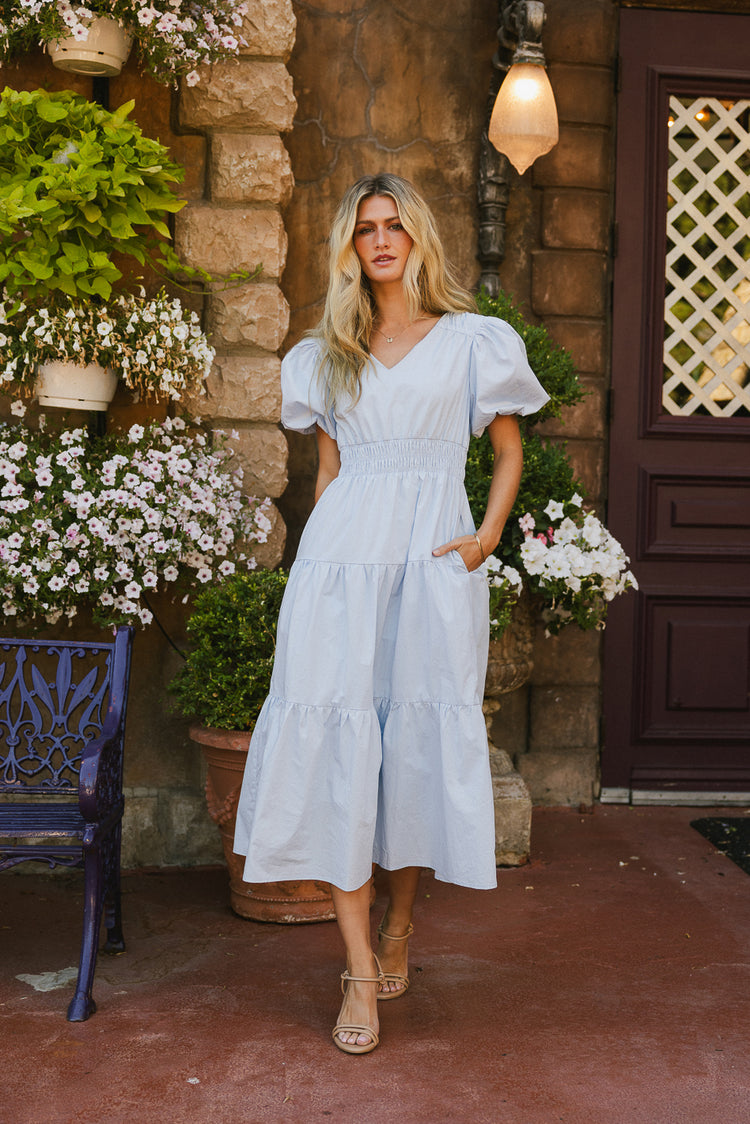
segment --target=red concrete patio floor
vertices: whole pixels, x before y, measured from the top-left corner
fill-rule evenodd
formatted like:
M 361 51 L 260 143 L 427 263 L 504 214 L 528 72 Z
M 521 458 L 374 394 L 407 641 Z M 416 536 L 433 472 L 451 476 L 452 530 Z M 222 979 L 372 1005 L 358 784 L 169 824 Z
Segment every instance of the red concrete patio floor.
M 423 878 L 415 919 L 411 990 L 405 999 L 381 1005 L 381 1046 L 369 1056 L 344 1056 L 331 1043 L 342 954 L 333 923 L 291 927 L 244 922 L 228 910 L 222 869 L 137 873 L 125 877 L 124 908 L 128 953 L 118 959 L 100 958 L 94 990 L 100 1009 L 86 1024 L 68 1024 L 63 1016 L 72 987 L 42 993 L 15 977 L 67 969 L 77 961 L 79 885 L 64 879 L 8 873 L 0 884 L 0 1026 L 2 1030 L 1 1124 L 178 1124 L 275 1124 L 289 1121 L 343 1124 L 553 1124 L 748 1124 L 750 1110 L 750 878 L 688 826 L 697 809 L 597 807 L 593 816 L 563 808 L 535 812 L 532 864 L 501 872 L 497 891 L 473 893 Z

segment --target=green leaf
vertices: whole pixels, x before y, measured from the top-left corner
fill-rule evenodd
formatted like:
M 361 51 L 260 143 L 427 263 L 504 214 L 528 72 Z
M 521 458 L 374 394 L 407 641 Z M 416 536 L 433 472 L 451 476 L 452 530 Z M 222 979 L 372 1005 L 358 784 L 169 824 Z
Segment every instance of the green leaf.
M 105 270 L 109 267 L 113 268 L 108 254 L 101 251 L 92 251 L 89 256 L 92 268 L 99 270 Z
M 92 203 L 85 203 L 80 209 L 89 223 L 96 223 L 102 218 L 102 209 Z
M 85 251 L 78 243 L 68 242 L 62 242 L 61 247 L 62 252 L 68 259 L 75 260 L 86 259 L 87 256 Z
M 146 186 L 141 186 L 135 193 L 137 198 L 144 207 L 148 210 L 165 210 L 173 212 L 177 212 L 183 208 L 186 204 L 187 200 L 179 200 L 167 191 L 161 194 L 158 194 L 150 188 Z
M 164 238 L 171 240 L 171 234 L 167 225 L 161 221 L 153 220 L 152 223 L 153 228 Z
M 125 120 L 135 107 L 135 99 L 122 104 L 122 105 L 111 114 L 111 121 L 114 127 L 118 127 L 122 125 Z
M 19 251 L 17 257 L 21 263 L 36 280 L 47 280 L 53 276 L 55 272 L 54 268 L 39 257 L 36 258 L 27 252 Z
M 68 116 L 68 108 L 64 105 L 55 102 L 51 100 L 39 100 L 37 104 L 37 112 L 39 117 L 43 120 L 49 122 L 53 122 L 62 120 Z
M 74 298 L 79 295 L 78 287 L 74 278 L 61 274 L 57 274 L 57 284 L 55 287 L 59 290 Z
M 103 278 L 100 276 L 94 278 L 91 283 L 91 291 L 95 294 L 100 296 L 105 300 L 109 299 L 112 289 L 111 285 Z
M 114 214 L 110 219 L 108 227 L 113 237 L 117 239 L 126 239 L 134 236 L 135 232 L 132 226 L 124 214 Z

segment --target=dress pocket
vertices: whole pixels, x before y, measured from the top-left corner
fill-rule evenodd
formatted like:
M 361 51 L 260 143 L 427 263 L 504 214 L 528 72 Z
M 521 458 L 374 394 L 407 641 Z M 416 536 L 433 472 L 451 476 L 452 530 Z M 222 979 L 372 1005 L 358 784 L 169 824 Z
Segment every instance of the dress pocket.
M 473 572 L 469 571 L 463 558 L 459 551 L 454 549 L 450 553 L 453 559 L 454 563 L 462 573 L 468 576 Z

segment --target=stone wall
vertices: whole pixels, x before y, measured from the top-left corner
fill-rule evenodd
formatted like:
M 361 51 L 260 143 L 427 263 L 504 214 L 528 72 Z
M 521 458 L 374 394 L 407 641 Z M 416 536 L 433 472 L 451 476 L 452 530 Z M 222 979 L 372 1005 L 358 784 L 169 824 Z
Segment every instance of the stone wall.
M 286 236 L 280 208 L 291 197 L 292 177 L 281 134 L 290 128 L 295 107 L 291 80 L 285 64 L 294 41 L 295 19 L 290 0 L 254 0 L 243 32 L 249 44 L 240 59 L 213 67 L 194 88 L 175 93 L 140 74 L 134 58 L 108 86 L 110 108 L 134 98 L 133 117 L 146 132 L 169 146 L 173 159 L 186 168 L 186 180 L 177 190 L 189 203 L 175 219 L 175 242 L 184 260 L 220 276 L 263 263 L 258 281 L 211 295 L 204 315 L 217 353 L 206 396 L 187 402 L 188 409 L 218 430 L 237 431 L 234 447 L 245 468 L 247 492 L 278 498 L 287 486 L 287 442 L 278 427 L 280 400 L 278 351 L 288 328 L 288 306 L 278 284 L 286 257 Z M 170 710 L 167 686 L 181 663 L 180 656 L 156 625 L 137 631 L 134 647 L 125 759 L 124 866 L 188 865 L 222 860 L 219 835 L 207 812 L 204 794 L 205 773 L 198 748 L 188 740 L 188 723 Z M 91 80 L 55 70 L 39 51 L 2 70 L 3 83 L 19 89 L 73 89 L 91 98 Z M 166 406 L 134 405 L 128 394 L 120 391 L 108 415 L 108 426 L 124 426 L 166 413 Z M 164 596 L 155 596 L 153 608 L 165 631 L 178 647 L 185 647 L 185 607 Z M 282 559 L 285 525 L 274 506 L 272 536 L 255 554 L 263 565 L 274 566 Z M 102 635 L 81 615 L 63 635 L 95 640 Z M 0 395 L 0 415 L 8 416 L 8 400 Z M 182 297 L 200 307 L 201 298 Z
M 580 405 L 565 411 L 562 419 L 539 427 L 547 436 L 566 441 L 576 473 L 586 487 L 588 499 L 602 515 L 606 488 L 607 389 L 609 384 L 609 322 L 608 289 L 611 215 L 613 207 L 615 74 L 617 11 L 611 0 L 545 0 L 544 47 L 560 120 L 560 143 L 512 185 L 508 222 L 508 255 L 500 271 L 501 285 L 522 298 L 531 314 L 545 324 L 556 342 L 570 351 L 588 396 Z M 535 645 L 535 666 L 530 685 L 507 697 L 492 727 L 495 743 L 508 749 L 536 804 L 591 804 L 598 792 L 601 661 L 600 634 L 582 632 L 573 626 L 556 638 L 545 638 L 540 626 Z
M 290 249 L 282 286 L 292 309 L 287 349 L 321 316 L 327 281 L 326 241 L 333 213 L 346 188 L 361 175 L 378 171 L 396 172 L 414 181 L 434 208 L 449 259 L 466 285 L 473 286 L 478 278 L 476 178 L 481 130 L 489 82 L 496 0 L 459 0 L 438 6 L 428 0 L 309 0 L 294 5 L 298 21 L 297 40 L 289 62 L 298 104 L 294 127 L 287 141 L 296 185 L 285 215 Z M 279 504 L 289 529 L 285 562 L 293 560 L 303 523 L 312 507 L 315 469 L 315 439 L 288 433 L 290 485 Z
M 358 175 L 379 170 L 394 171 L 415 180 L 434 209 L 446 249 L 463 283 L 472 288 L 478 279 L 476 186 L 479 144 L 494 51 L 497 5 L 491 0 L 463 0 L 437 7 L 426 0 L 308 0 L 297 4 L 298 36 L 289 64 L 298 101 L 298 113 L 288 143 L 296 185 L 285 219 L 291 245 L 283 287 L 292 308 L 287 348 L 320 317 L 326 282 L 325 238 L 338 198 Z M 566 440 L 578 474 L 597 507 L 604 498 L 608 338 L 607 286 L 612 176 L 616 7 L 613 0 L 547 0 L 544 46 L 560 115 L 560 144 L 521 178 L 511 169 L 511 193 L 507 219 L 507 257 L 500 271 L 501 284 L 519 300 L 530 318 L 544 321 L 556 341 L 571 351 L 589 397 L 560 421 L 545 425 L 547 436 Z M 495 746 L 510 755 L 538 803 L 591 803 L 597 791 L 600 694 L 600 646 L 598 636 L 572 630 L 556 639 L 537 638 L 532 684 L 504 697 L 491 725 Z M 301 528 L 311 507 L 315 468 L 314 439 L 290 434 L 289 486 L 279 504 L 288 525 L 287 562 L 293 558 Z
M 194 88 L 183 87 L 171 104 L 173 132 L 206 152 L 200 167 L 200 188 L 175 219 L 175 246 L 183 261 L 210 271 L 216 278 L 263 264 L 258 280 L 211 294 L 204 319 L 217 353 L 205 395 L 187 402 L 188 411 L 233 434 L 232 444 L 245 471 L 244 487 L 250 494 L 279 497 L 287 485 L 287 445 L 278 425 L 280 402 L 278 350 L 288 329 L 288 308 L 279 287 L 288 245 L 280 208 L 290 197 L 292 182 L 289 160 L 280 135 L 290 128 L 295 107 L 291 81 L 285 63 L 294 41 L 295 19 L 289 0 L 257 0 L 245 22 L 244 35 L 249 43 L 239 60 L 214 66 Z M 185 721 L 172 717 L 166 730 L 166 685 L 179 665 L 179 656 L 161 643 L 161 663 L 156 653 L 138 671 L 158 681 L 149 693 L 155 712 L 163 719 L 159 739 L 149 738 L 137 692 L 128 743 L 123 865 L 207 863 L 221 858 L 219 835 L 208 816 L 203 792 L 204 770 L 197 748 L 189 740 Z M 284 548 L 285 526 L 274 504 L 270 540 L 255 550 L 260 565 L 278 565 Z M 182 778 L 162 766 L 165 757 L 186 766 Z M 143 748 L 133 746 L 132 725 L 145 741 Z M 178 637 L 182 622 L 175 606 L 171 612 Z
M 208 300 L 207 325 L 217 356 L 207 387 L 207 397 L 190 402 L 192 412 L 210 416 L 214 425 L 237 433 L 234 444 L 246 474 L 246 486 L 256 494 L 279 498 L 287 485 L 287 444 L 278 426 L 280 399 L 278 351 L 287 333 L 290 313 L 278 283 L 286 262 L 287 238 L 280 208 L 289 201 L 293 183 L 288 156 L 280 135 L 291 127 L 295 106 L 291 79 L 285 64 L 295 39 L 295 19 L 290 0 L 258 0 L 246 20 L 244 32 L 248 45 L 240 59 L 212 67 L 210 77 L 191 88 L 181 87 L 177 119 L 182 132 L 199 132 L 206 140 L 208 151 L 207 179 L 204 198 L 181 211 L 176 218 L 175 245 L 182 260 L 220 277 L 263 265 L 259 279 L 214 293 Z M 261 565 L 276 566 L 283 553 L 285 526 L 274 505 L 271 539 L 255 552 Z

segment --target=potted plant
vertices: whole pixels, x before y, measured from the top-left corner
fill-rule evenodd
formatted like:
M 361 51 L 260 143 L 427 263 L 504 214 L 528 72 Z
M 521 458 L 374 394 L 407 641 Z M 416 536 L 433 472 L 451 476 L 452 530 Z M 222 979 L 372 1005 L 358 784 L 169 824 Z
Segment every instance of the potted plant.
M 236 566 L 253 567 L 252 543 L 265 541 L 270 525 L 267 515 L 269 502 L 243 496 L 230 449 L 177 418 L 144 427 L 134 424 L 127 434 L 110 434 L 91 442 L 82 428 L 57 433 L 0 423 L 0 608 L 6 617 L 53 624 L 63 617 L 73 618 L 82 604 L 91 605 L 95 622 L 103 626 L 134 623 L 146 625 L 153 619 L 147 595 L 158 588 L 187 592 L 234 573 Z M 25 408 L 20 401 L 12 407 L 20 415 Z
M 24 92 L 7 89 L 0 95 L 0 282 L 5 294 L 1 385 L 12 381 L 27 385 L 35 378 L 37 362 L 67 362 L 106 382 L 106 389 L 89 391 L 71 387 L 71 405 L 103 410 L 114 392 L 117 374 L 135 391 L 157 391 L 176 398 L 184 390 L 198 385 L 208 369 L 209 350 L 194 315 L 184 313 L 178 301 L 168 301 L 163 292 L 151 303 L 143 296 L 113 297 L 113 286 L 124 278 L 112 256 L 113 250 L 162 275 L 213 280 L 203 271 L 182 267 L 169 241 L 168 217 L 186 204 L 172 192 L 172 185 L 182 179 L 184 170 L 169 160 L 167 148 L 145 136 L 129 118 L 132 101 L 111 113 L 73 93 Z M 47 394 L 47 402 L 62 398 L 59 389 Z M 154 325 L 163 342 L 154 348 Z M 62 380 L 82 377 L 79 372 L 69 371 Z
M 201 393 L 215 354 L 201 329 L 198 314 L 183 308 L 178 298 L 169 298 L 163 290 L 149 300 L 142 289 L 139 295 L 120 295 L 106 305 L 51 301 L 47 304 L 36 301 L 29 307 L 22 301 L 9 315 L 0 301 L 0 388 L 8 394 L 37 392 L 40 405 L 105 411 L 119 379 L 138 399 L 161 396 L 176 400 L 188 392 Z M 111 385 L 103 396 L 83 378 L 94 365 L 111 373 Z
M 518 598 L 524 582 L 541 607 L 541 615 L 546 627 L 546 636 L 557 635 L 566 625 L 575 624 L 585 630 L 604 628 L 608 603 L 616 596 L 638 586 L 635 577 L 627 568 L 629 560 L 620 544 L 594 515 L 583 510 L 581 496 L 576 493 L 566 501 L 550 500 L 544 509 L 525 513 L 511 526 L 505 543 L 501 543 L 501 553 L 519 563 L 520 573 L 493 556 L 488 567 L 491 592 L 495 589 L 501 600 L 508 596 Z M 499 606 L 498 617 L 503 615 L 503 607 Z
M 484 291 L 477 298 L 478 312 L 506 320 L 524 339 L 529 363 L 551 398 L 537 414 L 519 420 L 525 462 L 520 487 L 495 555 L 488 559 L 491 622 L 487 693 L 493 696 L 521 685 L 532 672 L 532 635 L 534 616 L 540 614 L 550 636 L 571 623 L 585 629 L 604 627 L 607 604 L 617 594 L 636 586 L 625 552 L 593 514 L 583 512 L 583 486 L 575 477 L 564 445 L 542 439 L 533 427 L 548 418 L 559 417 L 563 406 L 576 405 L 584 396 L 570 354 L 554 344 L 543 326 L 529 324 L 507 293 L 491 299 Z M 478 522 L 486 505 L 494 457 L 487 433 L 479 439 L 472 439 L 467 460 L 466 485 L 473 516 Z
M 167 275 L 184 272 L 169 242 L 168 217 L 186 205 L 171 190 L 184 176 L 184 170 L 170 161 L 167 148 L 146 136 L 130 118 L 132 100 L 112 113 L 72 92 L 17 91 L 6 88 L 0 95 L 0 281 L 7 297 L 30 301 L 63 295 L 72 300 L 106 302 L 123 273 L 112 259 L 113 250 Z
M 200 4 L 178 0 L 91 0 L 85 5 L 62 0 L 26 0 L 22 3 L 3 3 L 0 13 L 0 56 L 6 60 L 40 42 L 46 44 L 54 65 L 69 71 L 102 75 L 118 73 L 128 56 L 131 43 L 136 42 L 143 69 L 158 81 L 174 85 L 183 74 L 192 86 L 199 81 L 198 66 L 233 57 L 245 42 L 239 31 L 249 5 L 243 0 L 213 0 Z
M 221 584 L 207 588 L 197 597 L 186 629 L 192 645 L 185 663 L 171 684 L 179 710 L 199 721 L 190 728 L 190 737 L 201 747 L 208 765 L 206 792 L 209 811 L 220 830 L 230 878 L 230 906 L 238 914 L 249 919 L 290 923 L 329 920 L 335 916 L 328 883 L 311 880 L 250 884 L 243 881 L 244 860 L 233 852 L 236 812 L 252 729 L 269 689 L 274 656 L 277 620 L 287 576 L 284 571 L 257 570 L 250 572 L 237 572 Z

